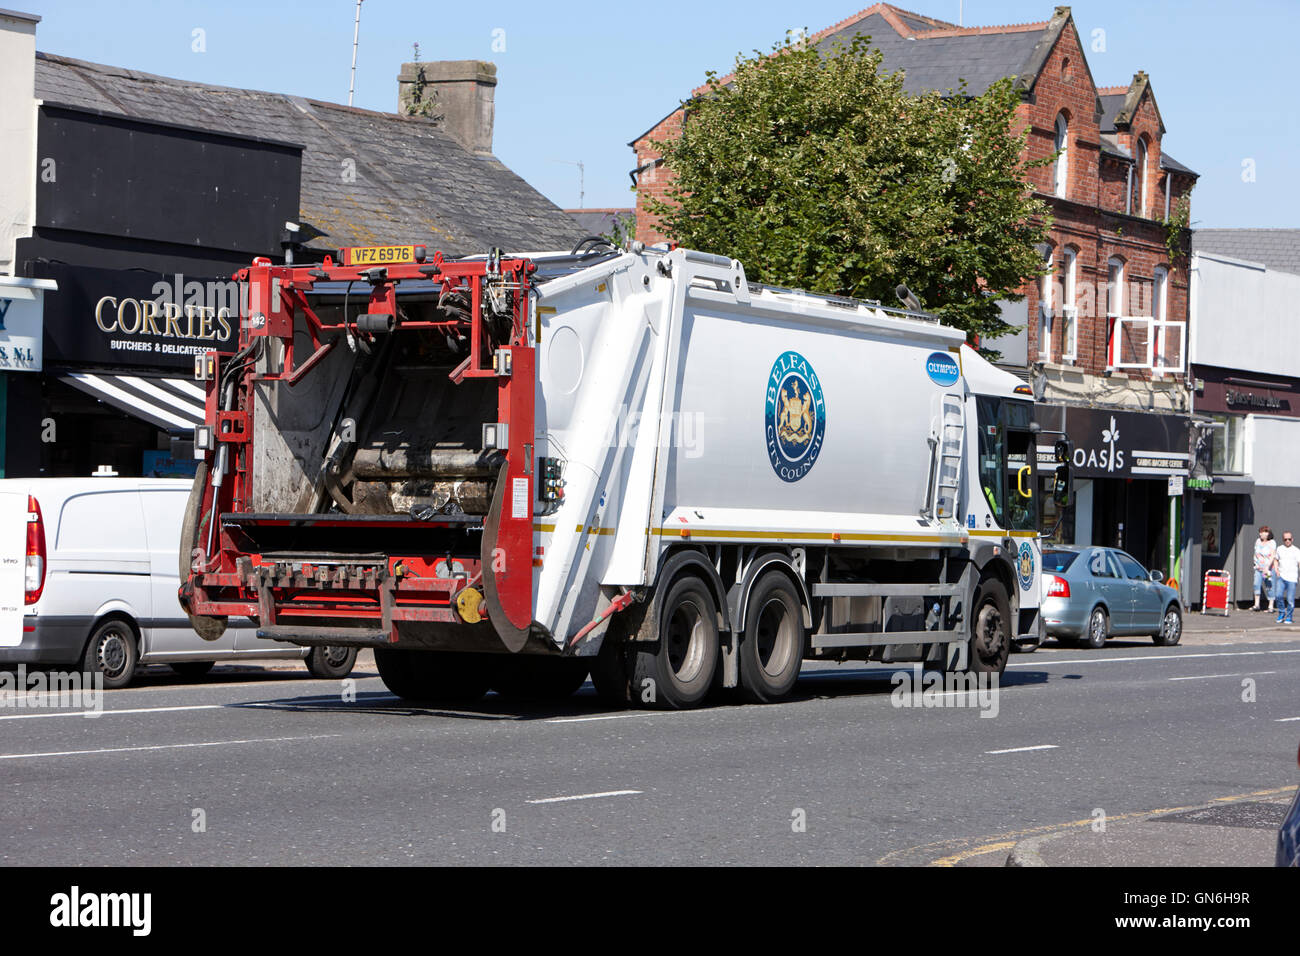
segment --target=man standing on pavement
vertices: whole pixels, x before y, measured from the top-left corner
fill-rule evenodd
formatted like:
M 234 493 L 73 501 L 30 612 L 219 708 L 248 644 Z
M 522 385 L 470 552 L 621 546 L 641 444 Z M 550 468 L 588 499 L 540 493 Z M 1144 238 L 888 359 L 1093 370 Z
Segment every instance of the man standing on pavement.
M 1278 575 L 1278 582 L 1275 603 L 1278 612 L 1277 623 L 1293 624 L 1293 613 L 1297 580 L 1300 579 L 1300 549 L 1293 544 L 1293 534 L 1284 531 L 1281 546 L 1277 550 L 1274 560 Z
M 1259 528 L 1259 537 L 1254 546 L 1254 578 L 1253 582 L 1254 602 L 1251 611 L 1261 611 L 1261 590 L 1268 595 L 1269 610 L 1274 610 L 1274 589 L 1272 585 L 1272 568 L 1276 551 L 1276 544 L 1272 538 L 1271 529 L 1266 525 Z

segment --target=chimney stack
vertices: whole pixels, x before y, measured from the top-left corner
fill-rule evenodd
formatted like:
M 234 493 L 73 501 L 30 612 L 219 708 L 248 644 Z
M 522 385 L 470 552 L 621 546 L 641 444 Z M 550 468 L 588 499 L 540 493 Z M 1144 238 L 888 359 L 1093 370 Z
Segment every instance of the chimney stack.
M 16 240 L 30 236 L 34 219 L 32 199 L 34 195 L 36 118 L 34 83 L 35 77 L 35 37 L 39 16 L 8 10 L 0 10 L 0 143 L 4 144 L 0 152 L 0 273 L 13 273 Z
M 399 95 L 399 113 L 439 118 L 439 125 L 473 153 L 490 154 L 492 150 L 495 87 L 497 83 L 495 63 L 477 60 L 403 63 L 398 77 Z

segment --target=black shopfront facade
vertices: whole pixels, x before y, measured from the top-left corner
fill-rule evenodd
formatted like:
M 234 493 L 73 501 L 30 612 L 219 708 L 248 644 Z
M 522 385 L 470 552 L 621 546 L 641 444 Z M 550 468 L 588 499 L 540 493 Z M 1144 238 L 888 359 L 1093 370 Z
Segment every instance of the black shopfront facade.
M 1052 405 L 1039 405 L 1034 417 L 1043 430 L 1039 439 L 1039 470 L 1044 490 L 1053 465 L 1053 442 L 1063 434 L 1073 443 L 1071 470 L 1074 486 L 1071 504 L 1062 515 L 1047 507 L 1042 528 L 1061 543 L 1115 547 L 1127 551 L 1147 567 L 1179 580 L 1186 555 L 1186 508 L 1188 492 L 1190 418 L 1186 415 L 1150 413 L 1121 409 Z M 1181 493 L 1171 496 L 1171 477 L 1182 484 Z M 1040 500 L 1050 501 L 1049 492 Z
M 18 241 L 15 271 L 28 278 L 54 279 L 59 287 L 45 296 L 42 373 L 11 377 L 3 431 L 7 477 L 65 477 L 103 473 L 182 476 L 193 472 L 192 431 L 203 415 L 202 389 L 193 379 L 194 355 L 210 349 L 233 351 L 238 338 L 239 288 L 230 275 L 259 255 L 281 262 L 285 223 L 298 220 L 301 147 L 46 103 L 40 107 L 37 132 L 39 156 L 34 234 Z

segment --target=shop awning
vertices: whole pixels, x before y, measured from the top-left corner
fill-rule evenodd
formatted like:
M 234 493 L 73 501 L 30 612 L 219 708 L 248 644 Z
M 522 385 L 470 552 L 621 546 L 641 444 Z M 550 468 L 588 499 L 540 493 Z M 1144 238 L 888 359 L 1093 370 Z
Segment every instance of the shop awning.
M 62 381 L 107 403 L 128 414 L 145 420 L 168 432 L 190 431 L 204 421 L 204 392 L 201 386 L 187 379 L 125 374 L 69 372 L 58 375 Z

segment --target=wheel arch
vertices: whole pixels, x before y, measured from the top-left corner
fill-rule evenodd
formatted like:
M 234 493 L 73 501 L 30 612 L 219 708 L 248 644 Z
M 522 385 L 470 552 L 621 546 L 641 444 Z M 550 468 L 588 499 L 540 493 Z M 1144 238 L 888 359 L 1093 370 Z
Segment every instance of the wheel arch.
M 675 580 L 688 571 L 693 572 L 703 579 L 709 588 L 717 607 L 719 633 L 731 630 L 726 590 L 716 568 L 705 553 L 693 547 L 677 548 L 665 555 L 656 574 L 650 611 L 655 621 L 659 619 L 663 600 Z
M 135 640 L 137 657 L 141 656 L 145 653 L 144 648 L 143 630 L 137 618 L 126 608 L 110 604 L 108 610 L 101 609 L 92 620 L 86 632 L 81 648 L 81 655 L 85 655 L 92 637 L 101 626 L 111 620 L 119 620 L 126 624 L 132 632 Z
M 812 627 L 810 595 L 803 579 L 794 565 L 792 556 L 782 551 L 770 551 L 753 558 L 740 581 L 728 591 L 728 603 L 730 607 L 730 618 L 735 631 L 740 632 L 744 630 L 746 610 L 754 584 L 768 570 L 776 568 L 782 571 L 790 580 L 800 600 L 803 626 L 808 629 Z

